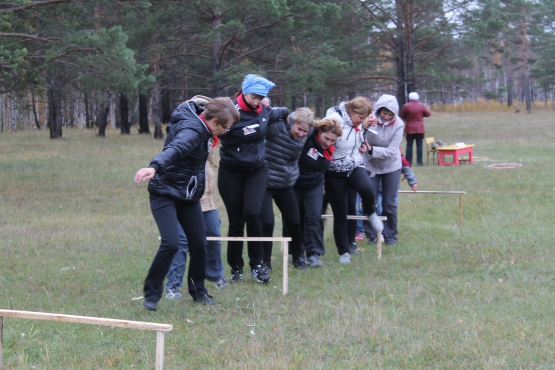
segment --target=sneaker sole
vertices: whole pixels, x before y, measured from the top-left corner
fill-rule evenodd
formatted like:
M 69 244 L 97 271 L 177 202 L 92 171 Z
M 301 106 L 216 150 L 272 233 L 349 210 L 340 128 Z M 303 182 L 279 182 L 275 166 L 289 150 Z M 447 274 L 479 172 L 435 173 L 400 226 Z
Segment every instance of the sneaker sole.
M 269 279 L 265 281 L 253 276 L 253 278 L 255 278 L 258 283 L 267 283 L 271 281 L 271 278 L 269 278 Z

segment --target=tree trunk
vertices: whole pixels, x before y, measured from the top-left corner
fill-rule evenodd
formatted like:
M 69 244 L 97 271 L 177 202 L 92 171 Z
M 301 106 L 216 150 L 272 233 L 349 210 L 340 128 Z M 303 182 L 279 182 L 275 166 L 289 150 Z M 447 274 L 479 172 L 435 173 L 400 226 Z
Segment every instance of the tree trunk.
M 38 130 L 41 130 L 41 126 L 39 121 L 38 119 L 35 102 L 34 95 L 35 94 L 31 93 L 32 102 L 34 119 L 35 120 L 35 124 Z
M 148 120 L 148 99 L 146 95 L 144 94 L 139 94 L 139 134 L 150 134 L 150 132 Z
M 212 90 L 212 96 L 220 96 L 222 92 L 224 85 L 224 81 L 223 76 L 220 76 L 221 63 L 220 58 L 221 46 L 221 33 L 219 29 L 221 25 L 222 21 L 222 11 L 217 7 L 214 9 L 212 9 L 212 20 L 211 25 L 213 32 L 213 37 L 211 49 L 211 59 L 212 75 L 214 80 Z
M 171 105 L 171 98 L 170 91 L 168 90 L 163 90 L 162 93 L 161 98 L 162 120 L 163 123 L 167 123 L 170 121 L 172 112 Z
M 526 104 L 526 109 L 529 114 L 532 109 L 531 102 L 530 75 L 530 71 L 528 59 L 528 50 L 527 27 L 527 16 L 526 9 L 523 8 L 522 36 L 523 48 L 524 79 L 523 88 L 524 97 Z
M 315 111 L 316 117 L 323 117 L 323 98 L 321 93 L 317 93 L 315 99 Z
M 121 134 L 124 135 L 129 135 L 130 133 L 129 110 L 128 98 L 125 94 L 121 93 L 120 92 L 119 103 L 120 126 Z
M 293 111 L 297 109 L 297 98 L 295 94 L 293 93 L 291 97 L 292 112 Z
M 406 86 L 404 66 L 404 49 L 403 44 L 404 34 L 403 30 L 404 18 L 404 14 L 402 8 L 402 0 L 396 0 L 397 25 L 396 26 L 396 35 L 395 39 L 396 43 L 396 51 L 397 55 L 396 64 L 396 72 L 397 86 L 396 97 L 401 108 L 406 102 Z
M 157 79 L 154 84 L 151 91 L 151 105 L 152 113 L 154 128 L 154 139 L 163 139 L 163 133 L 161 128 L 160 95 L 160 81 Z
M 47 72 L 47 76 L 49 87 L 47 92 L 48 102 L 48 125 L 50 132 L 50 138 L 55 139 L 62 138 L 62 95 L 61 91 L 62 87 L 62 83 L 61 76 L 55 71 L 50 70 Z
M 110 110 L 110 93 L 108 93 L 107 99 L 103 99 L 103 94 L 100 95 L 98 106 L 98 110 L 97 121 L 99 129 L 97 137 L 105 137 L 105 133 L 108 122 L 108 114 Z

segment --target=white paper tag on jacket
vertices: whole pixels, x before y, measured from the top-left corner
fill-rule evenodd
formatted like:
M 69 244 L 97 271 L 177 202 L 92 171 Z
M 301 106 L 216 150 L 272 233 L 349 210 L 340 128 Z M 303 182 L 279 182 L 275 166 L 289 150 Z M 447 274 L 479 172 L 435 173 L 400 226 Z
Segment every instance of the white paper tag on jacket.
M 315 160 L 317 160 L 319 156 L 322 157 L 324 156 L 316 149 L 315 148 L 311 148 L 307 153 L 308 156 Z
M 259 124 L 252 124 L 254 125 L 250 125 L 243 128 L 243 132 L 245 136 L 246 135 L 252 134 L 256 132 L 256 128 L 259 127 Z

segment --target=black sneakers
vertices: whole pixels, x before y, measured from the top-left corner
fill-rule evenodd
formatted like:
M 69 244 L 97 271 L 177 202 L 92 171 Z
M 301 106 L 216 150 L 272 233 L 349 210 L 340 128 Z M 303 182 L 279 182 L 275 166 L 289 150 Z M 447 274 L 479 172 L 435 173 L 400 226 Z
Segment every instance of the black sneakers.
M 257 265 L 256 267 L 251 270 L 251 276 L 255 278 L 259 283 L 266 283 L 270 281 L 271 279 L 269 274 L 265 268 L 261 265 Z
M 233 270 L 232 268 L 231 273 L 230 283 L 237 283 L 243 280 L 243 270 L 241 269 Z
M 349 243 L 349 254 L 354 255 L 360 255 L 361 253 L 361 252 L 358 248 L 355 242 L 351 242 L 353 243 Z
M 155 302 L 145 300 L 143 303 L 143 308 L 144 308 L 150 311 L 156 311 L 157 309 L 157 303 Z
M 303 257 L 299 257 L 298 259 L 293 259 L 293 267 L 297 269 L 303 270 L 307 270 L 308 268 L 305 261 Z
M 193 298 L 194 301 L 205 305 L 212 305 L 216 304 L 216 302 L 213 298 L 213 297 L 207 294 L 203 294 L 203 295 Z

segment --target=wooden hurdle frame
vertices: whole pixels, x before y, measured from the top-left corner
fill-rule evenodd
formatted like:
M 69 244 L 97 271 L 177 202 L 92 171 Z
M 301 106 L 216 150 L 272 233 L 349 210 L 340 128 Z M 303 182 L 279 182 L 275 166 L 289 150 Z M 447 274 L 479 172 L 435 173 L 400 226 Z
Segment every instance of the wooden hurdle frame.
M 102 318 L 91 317 L 49 313 L 0 309 L 0 370 L 3 368 L 3 321 L 4 317 L 24 319 L 41 320 L 61 322 L 66 322 L 92 325 L 118 327 L 143 330 L 151 330 L 156 331 L 156 353 L 155 370 L 163 370 L 164 354 L 164 342 L 165 332 L 169 332 L 173 329 L 173 325 L 155 323 Z
M 289 247 L 290 237 L 206 237 L 207 241 L 269 241 L 273 242 L 276 241 L 281 242 L 281 247 L 283 255 L 283 295 L 286 295 L 288 292 L 288 263 Z
M 377 236 L 377 258 L 381 260 L 382 250 L 382 233 L 378 231 Z M 347 218 L 349 220 L 368 220 L 368 216 L 348 215 Z M 324 218 L 332 218 L 335 216 L 332 214 L 324 214 L 320 217 Z M 387 216 L 380 216 L 381 221 L 387 220 Z
M 399 193 L 408 194 L 452 194 L 459 195 L 459 226 L 462 226 L 462 195 L 466 195 L 466 191 L 398 191 Z

